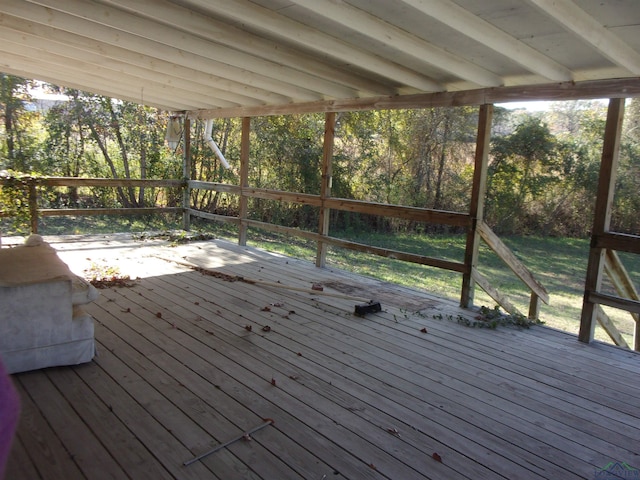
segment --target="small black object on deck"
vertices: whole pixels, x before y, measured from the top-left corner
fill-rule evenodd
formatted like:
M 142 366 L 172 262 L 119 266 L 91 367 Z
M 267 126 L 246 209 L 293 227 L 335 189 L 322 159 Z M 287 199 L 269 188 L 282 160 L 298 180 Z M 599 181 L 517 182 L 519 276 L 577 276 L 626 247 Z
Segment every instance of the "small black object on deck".
M 358 305 L 355 305 L 355 315 L 363 317 L 368 313 L 373 313 L 380 312 L 382 309 L 380 302 L 372 300 L 367 303 Z

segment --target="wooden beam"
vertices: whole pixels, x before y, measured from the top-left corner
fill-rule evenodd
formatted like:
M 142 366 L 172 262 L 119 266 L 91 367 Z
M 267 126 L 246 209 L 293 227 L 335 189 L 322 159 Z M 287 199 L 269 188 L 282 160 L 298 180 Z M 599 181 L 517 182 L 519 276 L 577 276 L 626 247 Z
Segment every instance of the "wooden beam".
M 604 233 L 593 237 L 594 246 L 601 248 L 627 252 L 636 254 L 640 254 L 640 236 L 618 233 L 606 232 Z
M 460 305 L 464 308 L 469 308 L 473 305 L 474 291 L 474 282 L 471 275 L 472 270 L 477 266 L 479 252 L 480 236 L 477 230 L 478 224 L 483 218 L 488 166 L 488 158 L 490 147 L 491 127 L 493 115 L 493 105 L 482 105 L 479 110 L 478 126 L 477 130 L 475 160 L 469 213 L 471 220 L 470 227 L 467 231 L 467 237 L 465 250 L 464 263 L 467 272 L 463 274 Z
M 127 179 L 121 178 L 117 179 L 107 178 L 93 178 L 71 177 L 39 177 L 34 179 L 35 182 L 44 186 L 61 186 L 84 187 L 130 187 L 151 188 L 156 187 L 177 188 L 185 185 L 184 180 L 168 179 Z M 0 179 L 0 185 L 4 182 Z
M 158 42 L 120 30 L 116 24 L 115 29 L 101 24 L 100 20 L 83 22 L 77 20 L 91 12 L 83 2 L 62 2 L 55 0 L 44 0 L 50 3 L 51 8 L 17 0 L 3 0 L 2 10 L 20 18 L 74 33 L 89 38 L 97 39 L 109 45 L 120 46 L 124 44 L 133 51 L 151 56 L 162 52 L 164 61 L 190 67 L 236 82 L 240 85 L 248 85 L 277 93 L 286 97 L 304 101 L 318 100 L 322 96 L 304 88 L 255 73 L 251 71 L 208 58 L 203 62 L 203 57 L 187 49 L 183 50 L 166 44 L 162 41 Z M 78 16 L 60 12 L 76 11 Z
M 616 177 L 619 155 L 620 139 L 624 114 L 624 99 L 618 98 L 611 98 L 609 105 L 604 136 L 602 156 L 592 232 L 592 238 L 596 238 L 609 231 L 611 215 L 611 207 L 614 196 Z M 585 285 L 585 289 L 579 334 L 579 340 L 587 343 L 592 341 L 596 322 L 598 295 L 601 285 L 605 259 L 605 249 L 593 246 L 590 249 Z M 597 244 L 593 240 L 592 245 Z
M 198 104 L 198 100 L 227 108 L 247 104 L 259 105 L 263 102 L 243 96 L 228 93 L 188 79 L 165 73 L 156 69 L 151 70 L 137 63 L 126 63 L 105 55 L 104 48 L 94 52 L 78 46 L 52 41 L 43 42 L 41 38 L 4 27 L 0 27 L 0 39 L 5 40 L 3 48 L 7 49 L 8 42 L 20 45 L 20 51 L 32 60 L 39 60 L 45 63 L 58 62 L 65 66 L 82 72 L 88 70 L 82 66 L 88 65 L 90 73 L 100 73 L 106 77 L 111 71 L 110 78 L 119 78 L 121 83 L 129 79 L 128 84 L 139 92 L 139 85 L 143 85 L 147 93 L 153 95 L 154 90 L 158 87 L 165 88 L 170 87 L 172 92 L 172 98 L 179 97 L 190 100 L 192 104 Z M 209 98 L 216 98 L 212 102 Z
M 640 75 L 640 54 L 629 45 L 572 1 L 542 0 L 528 0 L 550 16 L 552 21 L 557 22 L 563 25 L 614 63 L 625 68 L 635 75 Z
M 240 222 L 239 226 L 238 239 L 239 245 L 245 246 L 247 239 L 247 226 L 244 222 L 248 214 L 248 199 L 244 194 L 244 189 L 248 187 L 249 181 L 250 144 L 251 121 L 250 117 L 243 117 L 242 122 L 241 147 L 240 160 L 240 188 L 239 211 L 239 218 Z
M 468 227 L 471 221 L 469 215 L 461 213 L 435 210 L 416 207 L 410 207 L 369 202 L 338 198 L 331 198 L 324 201 L 325 207 L 352 212 L 390 217 L 401 218 L 421 222 L 464 227 Z
M 349 73 L 329 62 L 321 62 L 308 56 L 302 55 L 300 51 L 288 47 L 283 44 L 260 37 L 240 28 L 204 15 L 195 15 L 188 8 L 182 7 L 170 2 L 148 1 L 110 0 L 110 3 L 132 12 L 142 15 L 164 24 L 176 24 L 189 25 L 189 31 L 198 36 L 213 42 L 223 44 L 236 50 L 247 52 L 280 65 L 284 65 L 305 73 L 345 85 L 353 89 L 374 94 L 395 94 L 394 89 L 373 80 Z
M 398 64 L 362 49 L 356 48 L 321 31 L 295 21 L 273 11 L 246 0 L 191 0 L 190 4 L 212 14 L 221 12 L 237 21 L 280 38 L 282 38 L 329 57 L 335 61 L 347 63 L 389 79 L 423 91 L 440 91 L 445 88 L 436 81 Z
M 451 28 L 501 54 L 532 72 L 554 81 L 569 81 L 573 79 L 570 70 L 521 41 L 476 15 L 449 0 L 402 0 L 402 1 L 424 14 L 434 18 Z
M 615 325 L 601 307 L 598 304 L 596 311 L 596 318 L 598 323 L 613 341 L 615 345 L 620 346 L 626 348 L 630 348 L 628 344 L 625 339 L 624 339 Z
M 549 304 L 549 295 L 545 288 L 537 281 L 533 275 L 490 228 L 484 221 L 478 225 L 478 231 L 489 247 L 498 255 L 523 283 L 545 303 Z
M 182 157 L 183 163 L 183 179 L 186 184 L 183 190 L 183 197 L 182 201 L 183 213 L 183 228 L 186 232 L 190 230 L 190 214 L 189 212 L 191 208 L 191 191 L 188 183 L 191 177 L 192 162 L 191 153 L 191 120 L 188 118 L 183 118 L 183 153 Z
M 230 101 L 246 105 L 254 101 L 258 104 L 288 102 L 291 98 L 215 76 L 210 72 L 196 70 L 197 62 L 184 62 L 187 66 L 169 60 L 160 56 L 160 50 L 142 50 L 141 46 L 136 46 L 132 51 L 100 40 L 107 34 L 101 31 L 93 38 L 65 31 L 5 14 L 0 16 L 0 25 L 3 29 L 16 31 L 24 37 L 26 42 L 31 37 L 47 40 L 47 48 L 55 49 L 68 47 L 86 51 L 101 62 L 120 62 L 125 70 L 128 65 L 135 65 L 145 69 L 152 75 L 157 72 L 176 78 L 180 81 L 188 81 L 188 85 L 195 84 L 212 89 L 209 94 Z
M 479 66 L 461 58 L 375 16 L 357 8 L 351 6 L 345 2 L 339 2 L 324 0 L 291 0 L 292 2 L 342 25 L 350 29 L 375 40 L 384 39 L 385 44 L 426 64 L 430 65 L 480 86 L 498 86 L 503 84 L 503 78 Z M 509 36 L 509 43 L 514 43 L 515 39 Z M 561 80 L 569 80 L 566 76 Z
M 236 194 L 237 195 L 241 194 L 241 187 L 237 185 L 226 184 L 224 183 L 213 182 L 194 180 L 189 180 L 188 183 L 189 188 L 193 189 L 197 189 L 213 191 L 224 193 Z
M 136 103 L 141 101 L 140 90 L 136 91 L 126 88 L 115 88 L 113 83 L 100 77 L 71 69 L 66 69 L 53 64 L 53 68 L 46 68 L 30 59 L 3 52 L 0 56 L 0 69 L 5 73 L 21 76 L 25 78 L 32 78 L 34 71 L 40 72 L 37 75 L 39 80 L 74 89 L 93 92 L 93 93 Z M 169 111 L 176 109 L 192 109 L 197 107 L 192 103 L 184 102 L 179 99 L 159 98 L 152 94 L 146 96 L 145 104 Z M 0 44 L 0 52 L 3 50 Z
M 323 145 L 323 152 L 321 170 L 321 188 L 320 197 L 322 204 L 319 213 L 319 217 L 318 232 L 321 238 L 325 237 L 329 235 L 330 214 L 330 208 L 326 206 L 325 201 L 331 197 L 332 179 L 332 163 L 335 133 L 336 117 L 335 112 L 330 112 L 325 115 L 325 125 Z M 324 267 L 326 263 L 327 244 L 320 240 L 317 245 L 316 264 L 317 267 Z
M 521 312 L 511 303 L 507 297 L 500 292 L 494 287 L 492 285 L 490 281 L 476 269 L 472 269 L 472 278 L 480 287 L 508 313 L 512 315 L 521 315 Z
M 217 118 L 278 115 L 326 112 L 343 112 L 394 109 L 407 109 L 466 106 L 527 101 L 559 101 L 587 99 L 640 97 L 640 78 L 633 78 L 527 85 L 487 88 L 454 92 L 445 92 L 352 99 L 343 99 L 285 105 L 266 105 L 258 107 L 242 107 L 227 109 L 201 110 L 186 112 L 191 118 Z
M 40 216 L 44 217 L 63 216 L 85 216 L 108 215 L 141 215 L 167 213 L 182 213 L 183 209 L 180 207 L 133 207 L 131 208 L 90 208 L 68 209 L 41 209 L 38 211 Z
M 605 258 L 604 271 L 611 281 L 618 295 L 621 297 L 636 301 L 640 301 L 640 297 L 634 283 L 627 272 L 618 255 L 614 250 L 608 249 L 607 248 Z M 635 351 L 640 351 L 640 314 L 632 312 L 630 313 L 635 323 L 634 328 L 634 336 L 633 347 Z
M 89 8 L 84 0 L 39 0 L 40 4 L 49 8 L 51 22 L 62 23 L 67 27 L 66 15 L 72 16 L 74 23 L 85 23 L 90 27 L 93 23 L 112 29 L 111 37 L 116 37 L 119 43 L 139 43 L 142 39 L 155 43 L 164 54 L 167 49 L 175 50 L 199 56 L 201 61 L 216 62 L 222 69 L 231 67 L 248 75 L 271 79 L 281 83 L 294 98 L 321 98 L 326 95 L 338 97 L 355 95 L 354 90 L 339 85 L 304 73 L 296 69 L 277 64 L 186 32 L 141 16 L 130 14 L 125 11 L 102 4 Z M 15 0 L 2 0 L 11 2 Z
M 588 299 L 590 303 L 606 305 L 630 312 L 640 314 L 640 301 L 623 298 L 598 292 L 589 292 Z

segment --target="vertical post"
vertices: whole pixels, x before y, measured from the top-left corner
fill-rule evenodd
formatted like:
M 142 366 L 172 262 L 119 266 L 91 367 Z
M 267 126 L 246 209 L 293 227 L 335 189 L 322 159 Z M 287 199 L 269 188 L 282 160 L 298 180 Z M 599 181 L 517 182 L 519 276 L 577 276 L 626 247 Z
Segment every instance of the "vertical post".
M 625 98 L 612 98 L 609 102 L 604 138 L 598 186 L 591 239 L 591 243 L 585 285 L 582 314 L 578 339 L 583 342 L 590 343 L 593 339 L 597 317 L 597 304 L 591 301 L 589 297 L 592 292 L 598 292 L 601 286 L 605 261 L 606 249 L 594 247 L 599 236 L 609 231 L 611 216 L 611 208 L 613 203 L 618 164 L 621 130 L 624 114 L 624 108 Z
M 191 142 L 190 129 L 191 123 L 189 118 L 186 116 L 184 117 L 183 132 L 183 180 L 185 183 L 183 187 L 183 230 L 188 231 L 190 230 L 190 215 L 189 211 L 190 207 L 190 196 L 191 190 L 189 186 L 189 182 L 191 173 Z
M 245 195 L 244 189 L 248 187 L 249 165 L 250 135 L 250 117 L 244 117 L 242 120 L 242 126 L 241 149 L 240 159 L 241 163 L 240 170 L 240 186 L 239 221 L 239 238 L 238 243 L 242 246 L 246 246 L 247 236 L 247 226 L 245 221 L 247 217 L 248 207 L 248 199 Z
M 329 232 L 330 210 L 324 206 L 325 200 L 331 196 L 332 178 L 332 161 L 335 131 L 335 112 L 328 112 L 325 116 L 325 127 L 323 149 L 323 154 L 321 170 L 322 174 L 321 179 L 321 190 L 320 195 L 322 204 L 319 214 L 319 234 L 322 236 L 327 236 Z M 316 262 L 316 267 L 324 267 L 326 263 L 327 244 L 320 240 L 318 243 Z
M 474 291 L 474 281 L 472 277 L 472 270 L 476 267 L 479 252 L 480 238 L 478 231 L 479 222 L 483 221 L 484 202 L 486 190 L 488 163 L 488 157 L 490 146 L 491 127 L 493 115 L 493 105 L 485 104 L 480 106 L 479 113 L 473 182 L 470 206 L 470 216 L 471 224 L 468 230 L 464 259 L 465 269 L 463 276 L 460 305 L 464 308 L 468 308 L 473 305 Z
M 28 189 L 28 197 L 30 217 L 31 233 L 36 235 L 38 232 L 38 215 L 39 217 L 37 200 L 38 200 L 36 183 L 38 183 L 36 179 L 31 178 L 27 181 Z

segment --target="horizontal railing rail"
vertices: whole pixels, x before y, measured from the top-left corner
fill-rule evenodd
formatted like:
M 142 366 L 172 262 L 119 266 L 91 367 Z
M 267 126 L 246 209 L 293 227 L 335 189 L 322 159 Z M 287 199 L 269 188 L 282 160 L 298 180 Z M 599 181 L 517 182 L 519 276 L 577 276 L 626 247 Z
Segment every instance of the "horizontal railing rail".
M 456 227 L 468 229 L 473 225 L 469 214 L 416 207 L 377 203 L 335 197 L 323 198 L 319 195 L 299 193 L 252 187 L 243 187 L 222 183 L 192 180 L 164 179 L 119 179 L 63 177 L 35 177 L 15 179 L 0 179 L 0 187 L 19 184 L 29 188 L 29 207 L 32 231 L 37 232 L 38 218 L 55 216 L 112 215 L 179 213 L 202 219 L 233 224 L 242 228 L 251 227 L 302 238 L 324 244 L 383 257 L 442 269 L 463 274 L 470 273 L 475 282 L 509 313 L 519 313 L 507 297 L 491 286 L 491 282 L 476 269 L 461 262 L 427 256 L 338 238 L 328 235 L 251 219 L 202 211 L 187 205 L 180 207 L 72 208 L 38 208 L 38 198 L 37 187 L 101 187 L 124 188 L 174 188 L 213 191 L 242 197 L 313 206 L 319 208 Z M 511 269 L 531 292 L 530 317 L 538 313 L 538 299 L 548 303 L 549 299 L 547 291 L 543 287 L 484 222 L 480 222 L 478 229 L 482 238 Z

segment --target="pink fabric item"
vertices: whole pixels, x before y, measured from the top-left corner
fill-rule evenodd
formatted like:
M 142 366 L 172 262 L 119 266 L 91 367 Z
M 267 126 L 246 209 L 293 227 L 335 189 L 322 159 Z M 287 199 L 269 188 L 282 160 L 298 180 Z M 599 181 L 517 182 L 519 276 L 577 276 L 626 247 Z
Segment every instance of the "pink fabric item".
M 5 470 L 19 418 L 20 410 L 20 398 L 12 382 L 11 378 L 7 373 L 3 363 L 0 359 L 0 478 L 4 478 Z

